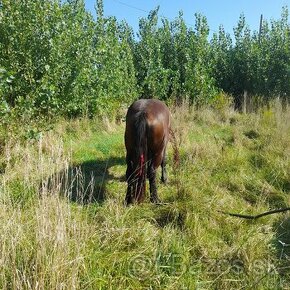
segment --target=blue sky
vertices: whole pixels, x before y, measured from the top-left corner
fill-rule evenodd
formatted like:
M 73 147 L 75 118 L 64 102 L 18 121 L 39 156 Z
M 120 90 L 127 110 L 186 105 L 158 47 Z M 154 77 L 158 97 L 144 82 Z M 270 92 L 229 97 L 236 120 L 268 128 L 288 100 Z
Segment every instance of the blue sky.
M 194 14 L 197 12 L 201 13 L 206 16 L 211 30 L 211 35 L 215 31 L 217 31 L 220 24 L 224 26 L 226 31 L 232 34 L 233 28 L 236 24 L 241 13 L 245 15 L 247 24 L 249 25 L 251 30 L 258 30 L 259 27 L 260 15 L 263 14 L 264 19 L 279 19 L 282 11 L 282 6 L 287 6 L 290 10 L 290 0 L 245 0 L 241 1 L 235 0 L 221 0 L 217 1 L 213 0 L 148 0 L 144 1 L 138 0 L 103 0 L 104 6 L 104 12 L 105 16 L 115 16 L 119 20 L 125 19 L 134 30 L 136 33 L 138 30 L 138 22 L 141 17 L 146 17 L 149 11 L 160 5 L 159 15 L 164 16 L 170 19 L 174 19 L 178 15 L 178 11 L 183 10 L 185 22 L 189 25 L 194 26 Z M 95 15 L 94 8 L 95 0 L 85 0 L 87 9 Z

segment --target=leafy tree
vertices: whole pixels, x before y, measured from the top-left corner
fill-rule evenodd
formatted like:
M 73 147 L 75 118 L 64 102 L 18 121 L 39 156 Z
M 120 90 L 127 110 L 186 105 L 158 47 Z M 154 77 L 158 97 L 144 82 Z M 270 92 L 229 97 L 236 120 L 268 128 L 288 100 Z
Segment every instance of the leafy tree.
M 190 30 L 188 34 L 188 59 L 186 67 L 186 74 L 185 83 L 186 93 L 192 101 L 200 103 L 208 103 L 215 94 L 215 89 L 214 80 L 211 76 L 210 55 L 210 47 L 208 41 L 209 29 L 206 18 L 200 14 L 195 14 L 196 21 L 195 26 L 195 30 Z
M 75 116 L 81 114 L 107 113 L 116 110 L 120 103 L 136 98 L 137 90 L 132 48 L 120 34 L 119 28 L 116 19 L 103 17 L 103 4 L 101 0 L 97 1 L 97 22 L 85 9 L 84 0 L 59 1 L 55 0 L 46 1 L 40 0 L 15 1 L 9 0 L 2 0 L 0 8 L 0 63 L 1 73 L 0 88 L 1 106 L 2 110 L 8 108 L 18 111 L 19 115 L 31 117 L 39 115 L 62 115 Z
M 233 75 L 231 63 L 231 55 L 233 47 L 232 42 L 232 38 L 231 40 L 230 34 L 226 33 L 223 26 L 219 26 L 219 33 L 214 33 L 211 42 L 211 53 L 210 51 L 212 65 L 213 67 L 212 76 L 215 78 L 217 86 L 224 91 L 230 92 L 232 88 L 231 85 L 231 79 Z
M 158 18 L 158 8 L 157 8 L 149 13 L 148 18 L 142 18 L 139 23 L 139 41 L 136 46 L 136 51 L 135 55 L 138 68 L 137 77 L 138 75 L 138 82 L 142 90 L 142 96 L 146 98 L 153 97 L 165 98 L 168 90 L 168 79 L 169 73 L 168 69 L 163 67 L 162 57 L 162 53 L 160 39 L 162 39 L 162 33 L 164 32 L 157 28 Z

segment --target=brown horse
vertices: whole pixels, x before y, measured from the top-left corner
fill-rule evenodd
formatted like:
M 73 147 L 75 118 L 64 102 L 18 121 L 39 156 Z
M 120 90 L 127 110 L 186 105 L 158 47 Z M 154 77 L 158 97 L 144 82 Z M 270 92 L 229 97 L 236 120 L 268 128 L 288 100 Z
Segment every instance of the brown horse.
M 136 101 L 129 107 L 126 118 L 125 144 L 127 152 L 126 158 L 127 166 L 126 176 L 128 184 L 127 192 L 125 200 L 127 204 L 138 202 L 139 203 L 143 201 L 145 197 L 146 181 L 146 173 L 149 180 L 150 188 L 150 202 L 159 203 L 160 201 L 157 194 L 156 181 L 156 170 L 161 164 L 162 170 L 162 175 L 161 180 L 165 183 L 167 179 L 165 164 L 166 147 L 169 139 L 170 123 L 170 114 L 166 105 L 161 101 L 153 99 L 141 99 Z

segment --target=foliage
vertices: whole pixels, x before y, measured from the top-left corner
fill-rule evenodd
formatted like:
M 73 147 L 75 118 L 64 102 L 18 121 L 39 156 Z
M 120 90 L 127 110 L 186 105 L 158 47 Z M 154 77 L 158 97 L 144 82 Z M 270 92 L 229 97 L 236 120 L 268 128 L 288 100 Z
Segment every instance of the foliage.
M 233 96 L 236 107 L 242 107 L 242 96 L 245 91 L 251 96 L 258 96 L 266 102 L 277 96 L 287 100 L 290 94 L 290 30 L 288 8 L 283 7 L 280 20 L 263 21 L 261 32 L 251 32 L 247 25 L 245 17 L 241 15 L 234 30 L 234 39 L 222 28 L 209 39 L 210 32 L 206 17 L 200 14 L 195 14 L 195 24 L 192 28 L 184 21 L 182 12 L 172 21 L 158 15 L 158 7 L 150 12 L 148 16 L 140 19 L 137 37 L 125 21 L 118 22 L 115 17 L 104 17 L 103 0 L 96 1 L 96 19 L 85 9 L 84 0 L 50 1 L 36 0 L 0 0 L 0 115 L 2 120 L 9 120 L 11 116 L 32 119 L 38 116 L 52 117 L 51 116 L 108 115 L 113 118 L 120 110 L 138 97 L 157 98 L 180 104 L 184 98 L 195 104 L 210 104 L 222 91 Z
M 32 117 L 39 114 L 50 115 L 63 115 L 74 116 L 86 113 L 90 114 L 114 111 L 119 107 L 119 103 L 131 100 L 136 97 L 137 92 L 131 48 L 124 33 L 128 33 L 129 28 L 120 27 L 114 18 L 103 18 L 101 12 L 102 2 L 99 0 L 99 13 L 97 21 L 85 10 L 84 1 L 73 0 L 61 2 L 56 0 L 46 1 L 36 0 L 20 1 L 2 0 L 0 11 L 0 64 L 1 68 L 0 85 L 1 108 L 9 107 L 17 110 L 20 115 L 26 114 Z
M 289 99 L 290 91 L 289 85 L 290 83 L 290 52 L 289 54 L 290 32 L 289 15 L 287 7 L 283 7 L 280 20 L 271 20 L 270 24 L 265 20 L 263 21 L 260 33 L 256 32 L 252 33 L 248 27 L 244 15 L 241 15 L 237 24 L 234 30 L 235 39 L 234 44 L 229 35 L 225 33 L 221 26 L 218 34 L 214 34 L 212 41 L 212 50 L 213 48 L 212 58 L 214 61 L 214 76 L 217 81 L 218 87 L 228 93 L 234 95 L 235 99 L 236 107 L 241 107 L 242 103 L 242 95 L 245 90 L 252 96 L 262 96 L 263 100 L 267 102 L 274 98 L 279 97 L 285 100 Z

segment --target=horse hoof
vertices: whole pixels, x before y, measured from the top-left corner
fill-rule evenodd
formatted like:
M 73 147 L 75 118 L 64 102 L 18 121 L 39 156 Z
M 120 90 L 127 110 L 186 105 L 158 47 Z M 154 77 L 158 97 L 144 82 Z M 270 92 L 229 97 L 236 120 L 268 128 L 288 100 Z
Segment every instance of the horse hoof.
M 157 197 L 151 197 L 150 200 L 152 203 L 157 204 L 162 204 L 162 201 Z
M 167 184 L 168 183 L 168 179 L 161 179 L 161 181 L 163 184 Z
M 128 206 L 127 207 L 133 204 L 133 201 L 130 199 L 125 199 L 124 202 L 124 206 Z

